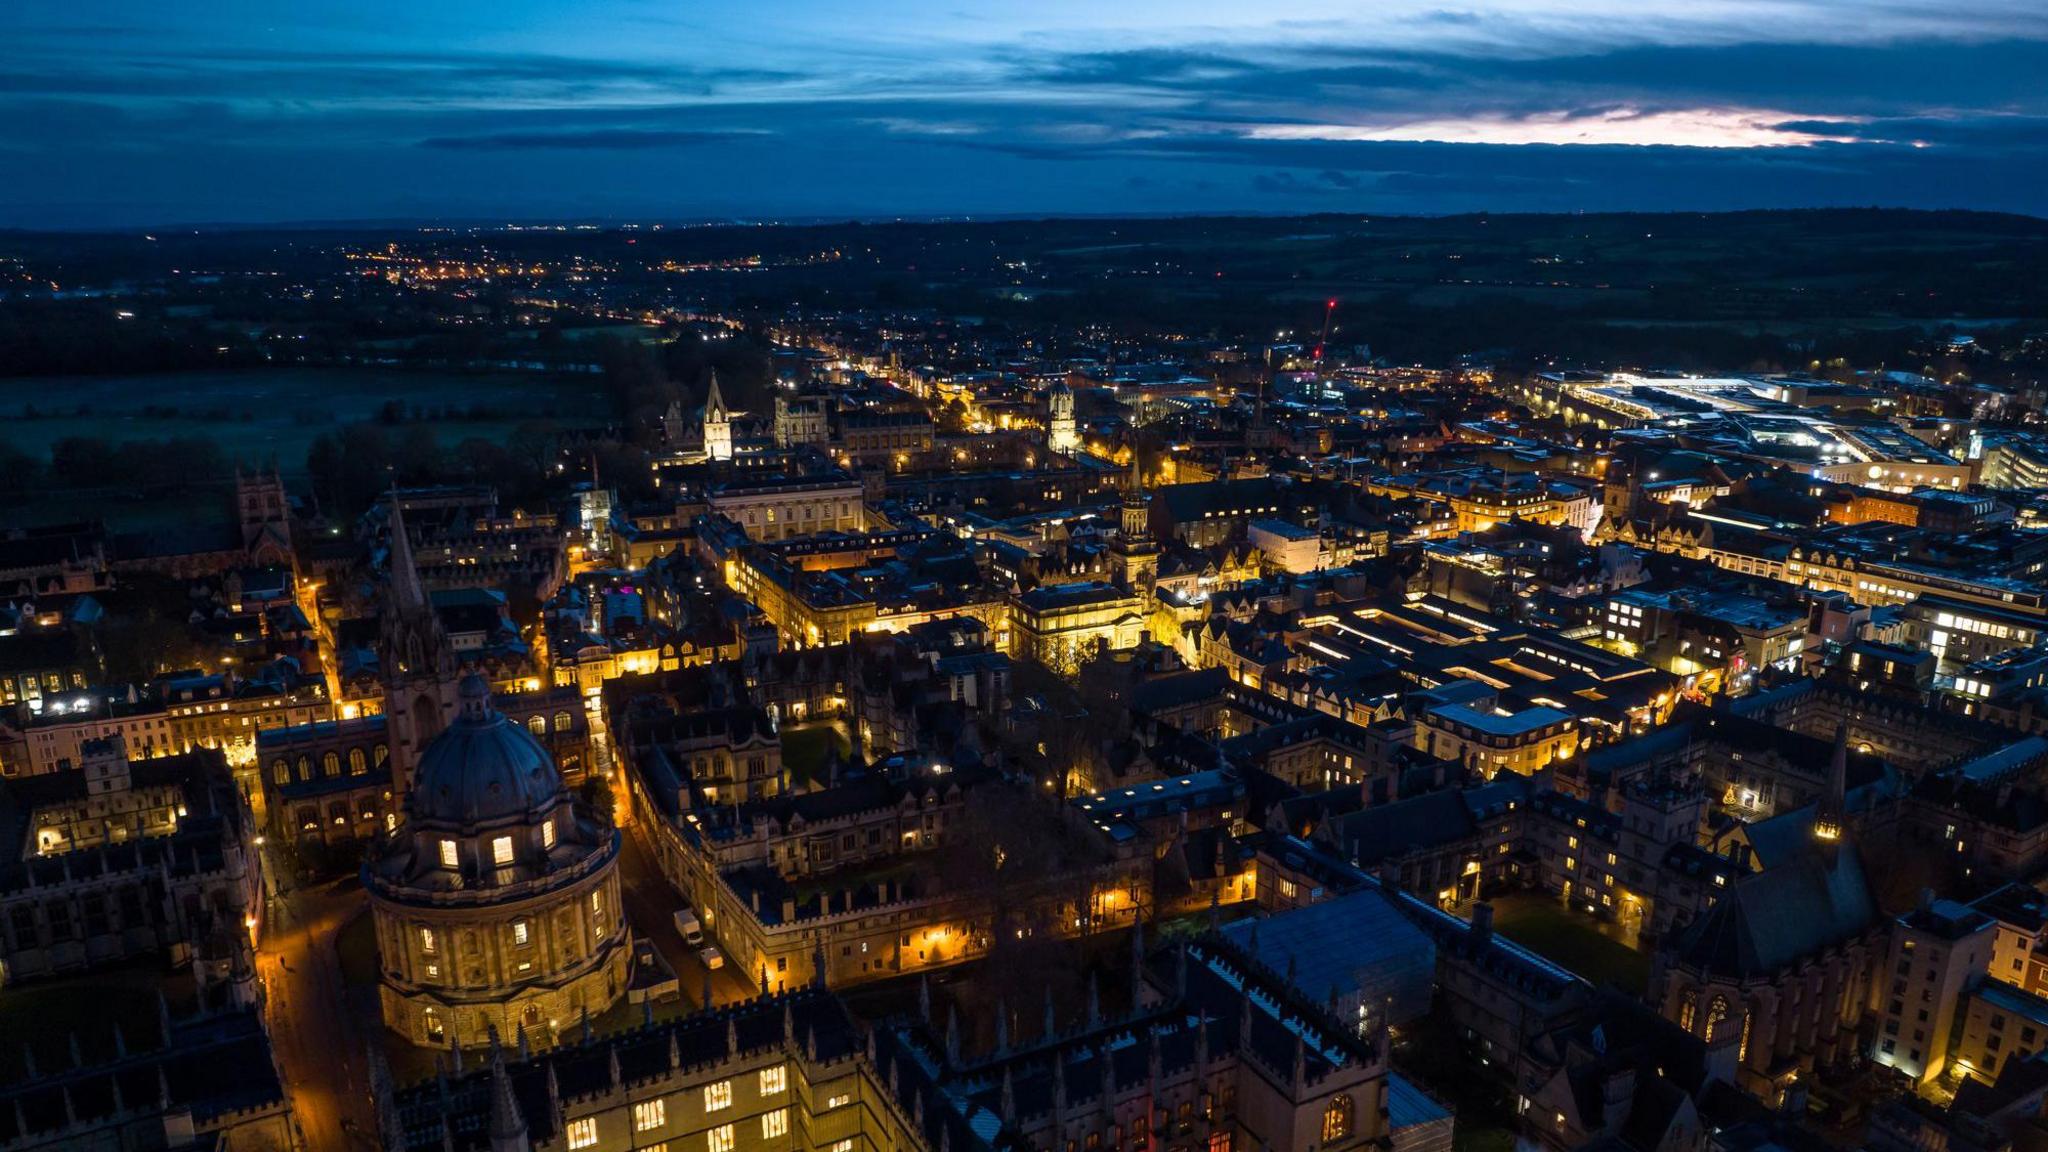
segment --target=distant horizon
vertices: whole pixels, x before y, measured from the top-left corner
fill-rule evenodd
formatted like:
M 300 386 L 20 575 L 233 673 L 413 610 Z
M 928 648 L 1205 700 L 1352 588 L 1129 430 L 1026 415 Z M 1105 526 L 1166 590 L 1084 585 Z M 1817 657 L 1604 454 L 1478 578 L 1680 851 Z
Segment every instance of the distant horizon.
M 629 217 L 604 218 L 486 217 L 341 218 L 262 221 L 148 221 L 53 227 L 0 225 L 0 235 L 122 235 L 153 230 L 198 233 L 432 230 L 612 231 L 633 229 L 653 231 L 727 228 L 916 225 L 1141 220 L 1155 221 L 1332 219 L 1447 220 L 1478 218 L 1650 217 L 1884 213 L 2002 217 L 2048 224 L 2048 208 L 2041 213 L 1998 209 L 1867 204 L 1781 207 L 1737 207 L 1710 209 L 1646 208 L 1593 210 L 1477 209 L 1451 212 L 1318 210 L 1289 212 L 1217 209 L 1201 211 L 1037 212 L 846 214 L 745 218 Z

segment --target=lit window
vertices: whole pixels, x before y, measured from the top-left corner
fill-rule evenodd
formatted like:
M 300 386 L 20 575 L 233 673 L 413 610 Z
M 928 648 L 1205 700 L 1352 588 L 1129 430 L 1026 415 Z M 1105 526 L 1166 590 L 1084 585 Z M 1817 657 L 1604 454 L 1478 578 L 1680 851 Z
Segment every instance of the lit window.
M 761 1070 L 759 1074 L 759 1095 L 766 1097 L 778 1095 L 787 1089 L 786 1067 L 778 1066 Z
M 597 1143 L 597 1132 L 595 1117 L 589 1117 L 571 1121 L 566 1128 L 567 1144 L 570 1149 L 580 1149 L 592 1147 Z
M 506 865 L 511 863 L 513 858 L 513 844 L 511 836 L 502 836 L 492 839 L 492 851 L 494 862 L 498 865 Z
M 552 849 L 556 842 L 557 835 L 554 820 L 551 818 L 541 825 L 541 836 L 544 849 Z
M 734 1152 L 736 1145 L 734 1125 L 729 1123 L 713 1129 L 708 1133 L 707 1144 L 708 1152 Z
M 443 839 L 440 843 L 440 861 L 442 866 L 446 868 L 454 868 L 458 866 L 457 846 L 455 841 Z
M 659 1127 L 665 1123 L 665 1099 L 656 1099 L 651 1101 L 637 1103 L 633 1105 L 633 1119 L 635 1132 L 642 1132 Z
M 824 1106 L 828 1110 L 844 1106 L 851 1102 L 851 1095 L 836 1095 L 828 1098 Z
M 761 1129 L 763 1139 L 771 1139 L 784 1136 L 788 1133 L 788 1108 L 780 1108 L 761 1116 Z
M 721 1081 L 707 1086 L 703 1089 L 704 1097 L 704 1111 L 709 1112 L 716 1112 L 731 1106 L 733 1097 L 731 1081 Z
M 419 931 L 422 952 L 430 954 L 436 952 L 436 938 L 434 932 L 431 928 L 422 927 Z
M 513 936 L 515 945 L 524 947 L 530 943 L 530 931 L 528 922 L 521 920 L 513 923 Z
M 844 1139 L 835 1142 L 831 1147 L 831 1152 L 853 1152 L 855 1142 L 851 1139 Z

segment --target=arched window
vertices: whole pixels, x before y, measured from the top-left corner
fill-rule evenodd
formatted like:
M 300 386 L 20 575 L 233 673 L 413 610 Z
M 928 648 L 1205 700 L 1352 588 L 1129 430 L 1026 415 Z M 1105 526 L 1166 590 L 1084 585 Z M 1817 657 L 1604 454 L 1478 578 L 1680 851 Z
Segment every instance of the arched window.
M 348 754 L 349 769 L 351 775 L 362 775 L 367 773 L 367 757 L 361 747 L 351 748 Z
M 326 777 L 336 777 L 340 775 L 340 758 L 337 752 L 329 751 L 324 754 L 322 763 L 323 773 Z
M 1752 1018 L 1752 1013 L 1746 1009 L 1742 1021 L 1740 1038 L 1738 1050 L 1738 1061 L 1746 1061 L 1749 1048 Z
M 1729 1003 L 1725 996 L 1716 995 L 1711 1002 L 1708 1011 L 1705 1030 L 1705 1038 L 1710 1043 L 1714 1040 L 1717 1028 L 1727 1019 L 1730 1009 Z
M 1681 1028 L 1689 1033 L 1693 1031 L 1696 1020 L 1697 1001 L 1694 995 L 1689 993 L 1683 1001 L 1680 1008 L 1680 1022 Z
M 567 711 L 560 711 L 555 714 L 554 721 L 554 731 L 558 734 L 571 730 L 573 724 L 573 718 L 571 713 Z
M 311 763 L 309 757 L 302 755 L 297 757 L 295 765 L 298 777 L 302 781 L 311 780 Z
M 1354 1124 L 1354 1105 L 1349 1095 L 1340 1094 L 1332 1099 L 1323 1114 L 1321 1131 L 1323 1143 L 1327 1144 L 1345 1139 L 1351 1134 Z
M 273 761 L 273 781 L 279 785 L 285 785 L 291 783 L 291 772 L 289 764 L 283 758 Z
M 535 714 L 528 718 L 527 725 L 531 734 L 537 737 L 546 735 L 546 726 L 545 717 L 539 714 Z

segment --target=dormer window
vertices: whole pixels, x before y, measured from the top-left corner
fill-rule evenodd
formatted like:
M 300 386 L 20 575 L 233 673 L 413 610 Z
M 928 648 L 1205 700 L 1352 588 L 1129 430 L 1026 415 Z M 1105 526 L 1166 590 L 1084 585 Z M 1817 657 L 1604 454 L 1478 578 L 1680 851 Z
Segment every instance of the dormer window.
M 513 842 L 511 836 L 500 836 L 493 839 L 492 844 L 492 855 L 495 864 L 501 866 L 510 865 L 513 860 Z

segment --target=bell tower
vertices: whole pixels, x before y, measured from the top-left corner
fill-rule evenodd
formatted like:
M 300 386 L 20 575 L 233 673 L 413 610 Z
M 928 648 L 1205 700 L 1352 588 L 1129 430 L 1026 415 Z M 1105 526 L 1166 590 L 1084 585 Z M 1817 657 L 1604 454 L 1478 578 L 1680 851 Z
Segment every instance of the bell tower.
M 715 369 L 710 376 L 703 418 L 703 437 L 707 458 L 716 461 L 730 461 L 734 454 L 732 413 L 722 396 Z
M 1150 496 L 1144 491 L 1142 468 L 1136 447 L 1132 446 L 1130 468 L 1123 487 L 1120 514 L 1120 532 L 1112 547 L 1123 583 L 1130 588 L 1149 591 L 1157 570 L 1159 552 L 1150 532 Z
M 419 756 L 427 743 L 453 720 L 459 708 L 458 679 L 459 665 L 451 643 L 421 582 L 397 491 L 391 493 L 389 569 L 380 607 L 380 672 L 383 683 L 386 731 L 395 797 L 405 797 Z

